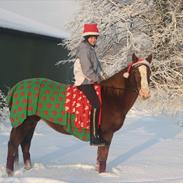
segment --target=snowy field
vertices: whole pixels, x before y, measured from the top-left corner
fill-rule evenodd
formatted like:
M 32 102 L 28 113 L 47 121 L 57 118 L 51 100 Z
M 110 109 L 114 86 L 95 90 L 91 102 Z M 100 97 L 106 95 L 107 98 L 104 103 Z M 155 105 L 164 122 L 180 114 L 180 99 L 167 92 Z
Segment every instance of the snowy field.
M 112 143 L 108 160 L 107 173 L 98 174 L 95 170 L 96 148 L 88 146 L 88 143 L 82 142 L 72 137 L 60 134 L 54 131 L 41 121 L 38 125 L 32 142 L 31 152 L 33 164 L 33 168 L 28 171 L 23 170 L 22 158 L 21 156 L 19 167 L 16 168 L 14 177 L 8 178 L 5 173 L 5 167 L 7 148 L 7 144 L 9 136 L 9 132 L 5 131 L 0 133 L 0 182 L 3 183 L 82 183 L 183 183 L 183 140 L 182 121 L 181 115 L 172 117 L 165 115 L 152 116 L 149 112 L 133 109 L 128 115 L 124 126 L 115 135 Z

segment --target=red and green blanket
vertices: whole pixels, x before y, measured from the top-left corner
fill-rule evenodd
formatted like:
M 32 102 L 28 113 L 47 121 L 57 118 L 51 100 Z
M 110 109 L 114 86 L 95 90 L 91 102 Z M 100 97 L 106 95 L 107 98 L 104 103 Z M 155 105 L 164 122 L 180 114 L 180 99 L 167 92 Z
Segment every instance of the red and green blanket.
M 34 79 L 30 79 L 24 80 L 16 84 L 9 92 L 7 98 L 10 108 L 10 118 L 12 126 L 15 128 L 22 124 L 27 117 L 27 116 L 36 115 L 40 116 L 43 119 L 48 120 L 53 123 L 64 126 L 64 128 L 67 132 L 84 141 L 89 141 L 90 137 L 90 130 L 89 130 L 91 107 L 87 99 L 82 92 L 72 85 L 68 85 L 47 79 L 41 78 L 36 78 Z M 95 89 L 100 97 L 100 86 L 96 84 Z

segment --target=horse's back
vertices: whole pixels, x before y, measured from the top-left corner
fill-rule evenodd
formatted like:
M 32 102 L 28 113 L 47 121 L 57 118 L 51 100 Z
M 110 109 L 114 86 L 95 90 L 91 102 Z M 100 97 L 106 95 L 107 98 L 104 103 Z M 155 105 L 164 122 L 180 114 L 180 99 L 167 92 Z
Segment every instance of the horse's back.
M 31 79 L 28 79 L 21 81 L 14 85 L 8 93 L 7 100 L 10 110 L 10 119 L 13 125 L 13 127 L 17 127 L 18 126 L 25 120 L 27 116 L 36 115 L 41 116 L 41 114 L 44 115 L 42 116 L 47 115 L 46 112 L 51 107 L 49 103 L 50 100 L 53 104 L 55 104 L 51 106 L 57 106 L 56 102 L 60 99 L 61 101 L 61 96 L 64 95 L 67 85 L 43 78 L 35 78 Z M 43 105 L 43 103 L 45 103 L 48 105 Z

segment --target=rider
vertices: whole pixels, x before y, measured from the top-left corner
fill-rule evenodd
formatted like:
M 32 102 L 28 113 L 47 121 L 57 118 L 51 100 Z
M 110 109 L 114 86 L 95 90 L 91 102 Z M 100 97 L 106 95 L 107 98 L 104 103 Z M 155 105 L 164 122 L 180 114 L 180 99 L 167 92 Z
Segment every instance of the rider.
M 105 145 L 107 143 L 106 142 L 102 137 L 100 133 L 100 129 L 98 125 L 99 119 L 100 105 L 100 101 L 98 97 L 94 88 L 94 83 L 98 83 L 103 80 L 105 79 L 105 75 L 103 71 L 102 70 L 100 63 L 96 55 L 95 48 L 98 36 L 99 36 L 99 31 L 97 27 L 97 24 L 91 23 L 87 24 L 84 24 L 83 37 L 84 39 L 79 45 L 76 52 L 76 58 L 77 58 L 74 64 L 74 70 L 75 84 L 79 90 L 83 92 L 89 101 L 92 106 L 91 118 L 90 127 L 90 145 L 101 146 Z

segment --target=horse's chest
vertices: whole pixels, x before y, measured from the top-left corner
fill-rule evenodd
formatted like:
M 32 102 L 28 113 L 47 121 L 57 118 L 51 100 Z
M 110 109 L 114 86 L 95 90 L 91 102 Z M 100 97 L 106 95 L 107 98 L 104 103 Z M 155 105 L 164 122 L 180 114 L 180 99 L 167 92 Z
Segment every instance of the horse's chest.
M 113 130 L 114 131 L 118 130 L 123 124 L 125 117 L 124 108 L 126 107 L 125 104 L 123 96 L 112 96 L 108 95 L 108 97 L 107 95 L 103 101 L 102 120 L 106 127 Z

